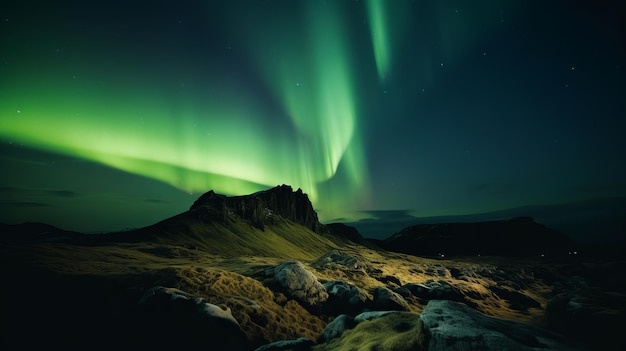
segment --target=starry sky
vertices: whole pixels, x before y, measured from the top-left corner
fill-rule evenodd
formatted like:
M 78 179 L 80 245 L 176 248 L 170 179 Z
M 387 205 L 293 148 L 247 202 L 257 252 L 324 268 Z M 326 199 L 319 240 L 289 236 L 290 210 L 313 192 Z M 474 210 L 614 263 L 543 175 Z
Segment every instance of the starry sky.
M 117 1 L 32 1 L 2 2 L 0 11 L 0 222 L 40 221 L 72 230 L 98 232 L 145 226 L 187 210 L 198 196 L 209 190 L 228 195 L 244 195 L 285 183 L 308 194 L 322 222 L 370 223 L 377 220 L 473 215 L 531 206 L 568 205 L 598 199 L 626 197 L 625 8 L 619 1 L 499 0 L 454 1 L 402 0 Z

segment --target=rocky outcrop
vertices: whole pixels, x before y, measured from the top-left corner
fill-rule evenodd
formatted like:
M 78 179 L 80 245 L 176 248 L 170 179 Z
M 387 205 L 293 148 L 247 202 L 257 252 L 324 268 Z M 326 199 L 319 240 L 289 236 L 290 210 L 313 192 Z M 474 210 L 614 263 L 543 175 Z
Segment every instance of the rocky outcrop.
M 269 278 L 269 284 L 287 296 L 298 301 L 307 307 L 320 307 L 327 300 L 329 296 L 324 286 L 320 283 L 315 275 L 311 272 L 299 261 L 294 260 L 285 262 L 277 266 L 266 269 L 264 273 L 266 278 Z
M 561 232 L 549 228 L 537 223 L 531 217 L 518 217 L 514 219 L 483 222 L 463 223 L 421 224 L 408 227 L 384 240 L 380 245 L 387 250 L 416 255 L 425 255 L 443 257 L 447 255 L 501 255 L 533 255 L 531 256 L 566 254 L 575 244 L 571 239 Z
M 201 219 L 210 220 L 226 221 L 230 216 L 235 215 L 247 221 L 256 227 L 263 230 L 266 224 L 276 223 L 282 218 L 304 226 L 317 233 L 328 233 L 327 229 L 320 223 L 307 194 L 298 189 L 294 192 L 291 186 L 281 185 L 276 187 L 249 195 L 231 197 L 215 193 L 211 190 L 198 198 L 191 207 L 190 211 L 196 213 Z
M 431 351 L 446 350 L 545 350 L 581 350 L 577 347 L 568 344 L 566 339 L 558 334 L 522 323 L 493 318 L 482 314 L 461 303 L 444 300 L 431 300 L 419 316 L 423 335 L 427 335 L 428 343 L 427 349 Z

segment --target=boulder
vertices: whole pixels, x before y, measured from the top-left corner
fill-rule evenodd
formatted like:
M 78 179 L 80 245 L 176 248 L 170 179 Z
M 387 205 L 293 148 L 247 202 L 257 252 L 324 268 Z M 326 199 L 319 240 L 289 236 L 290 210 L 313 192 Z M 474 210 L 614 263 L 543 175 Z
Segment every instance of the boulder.
M 404 298 L 399 294 L 387 288 L 383 287 L 379 287 L 375 289 L 373 294 L 372 309 L 377 310 L 409 311 L 410 307 Z
M 519 322 L 503 320 L 484 315 L 461 303 L 445 300 L 431 300 L 420 315 L 421 327 L 421 332 L 428 336 L 428 351 L 435 351 L 444 350 L 448 351 L 461 350 L 551 350 L 582 350 L 568 343 L 564 336 Z
M 318 338 L 318 343 L 324 343 L 336 338 L 340 337 L 345 331 L 351 329 L 355 327 L 357 323 L 354 317 L 344 314 L 338 316 L 326 326 Z
M 324 283 L 323 285 L 329 295 L 324 307 L 326 312 L 331 315 L 337 315 L 343 313 L 353 315 L 358 313 L 365 308 L 367 297 L 358 287 L 340 280 L 335 280 Z
M 144 339 L 148 345 L 143 346 L 188 346 L 198 347 L 203 346 L 209 348 L 214 347 L 236 350 L 243 350 L 249 347 L 246 336 L 233 316 L 230 309 L 224 309 L 178 289 L 159 286 L 155 286 L 145 292 L 138 303 L 136 320 L 138 339 Z M 145 333 L 146 338 L 141 337 L 141 333 Z
M 291 260 L 274 267 L 269 268 L 265 270 L 265 276 L 270 278 L 270 283 L 287 296 L 296 300 L 308 307 L 319 307 L 327 300 L 329 296 L 324 286 L 320 283 L 315 275 L 310 271 L 299 261 L 295 260 Z
M 360 314 L 355 317 L 343 314 L 336 317 L 333 321 L 329 323 L 319 336 L 318 341 L 319 344 L 326 343 L 331 340 L 341 338 L 345 331 L 355 328 L 359 324 L 366 321 L 371 321 L 390 314 L 401 313 L 397 311 L 368 311 Z
M 364 320 L 357 324 L 354 328 L 344 331 L 342 335 L 333 339 L 329 342 L 318 344 L 314 349 L 320 351 L 345 350 L 387 350 L 402 351 L 427 350 L 424 346 L 425 340 L 424 336 L 420 334 L 419 318 L 418 314 L 410 312 L 403 312 L 393 311 L 380 315 L 376 318 Z
M 402 288 L 409 290 L 411 294 L 420 299 L 427 300 L 448 300 L 461 302 L 465 302 L 465 297 L 461 291 L 461 290 L 447 282 L 442 280 L 437 281 L 429 280 L 424 283 L 416 284 L 418 283 L 409 283 L 402 286 Z
M 346 269 L 346 268 L 353 271 L 361 271 L 366 272 L 369 270 L 369 266 L 366 260 L 361 257 L 356 256 L 348 254 L 339 250 L 331 250 L 331 251 L 322 256 L 312 263 L 312 266 L 316 268 L 335 269 L 335 268 Z
M 354 319 L 356 323 L 360 323 L 364 321 L 367 321 L 372 320 L 392 313 L 396 313 L 399 311 L 366 311 L 356 316 Z

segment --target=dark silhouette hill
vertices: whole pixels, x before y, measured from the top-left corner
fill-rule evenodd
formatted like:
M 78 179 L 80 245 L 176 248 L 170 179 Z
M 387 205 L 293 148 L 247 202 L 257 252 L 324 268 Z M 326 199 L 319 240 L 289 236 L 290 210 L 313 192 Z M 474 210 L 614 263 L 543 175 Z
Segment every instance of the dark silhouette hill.
M 40 242 L 54 242 L 65 241 L 79 238 L 84 236 L 84 234 L 78 232 L 65 230 L 48 224 L 35 222 L 27 222 L 19 224 L 12 225 L 0 223 L 0 243 L 10 243 L 15 244 L 19 243 Z
M 576 245 L 574 241 L 565 234 L 537 223 L 531 217 L 517 217 L 505 220 L 465 223 L 420 224 L 408 227 L 393 235 L 379 243 L 386 250 L 416 255 L 487 255 L 513 256 L 531 255 L 529 256 L 563 254 L 572 250 Z

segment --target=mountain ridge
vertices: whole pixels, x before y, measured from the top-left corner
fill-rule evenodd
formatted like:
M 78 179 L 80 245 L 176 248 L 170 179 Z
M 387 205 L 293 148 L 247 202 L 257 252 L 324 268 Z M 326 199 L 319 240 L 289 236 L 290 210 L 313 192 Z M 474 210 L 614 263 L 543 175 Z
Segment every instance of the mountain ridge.
M 476 222 L 454 223 L 419 224 L 407 227 L 379 242 L 383 249 L 415 255 L 443 255 L 447 254 L 464 255 L 512 255 L 517 256 L 524 255 L 533 256 L 549 254 L 564 254 L 576 247 L 576 243 L 565 234 L 535 222 L 532 217 L 515 217 L 510 219 Z

